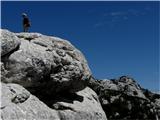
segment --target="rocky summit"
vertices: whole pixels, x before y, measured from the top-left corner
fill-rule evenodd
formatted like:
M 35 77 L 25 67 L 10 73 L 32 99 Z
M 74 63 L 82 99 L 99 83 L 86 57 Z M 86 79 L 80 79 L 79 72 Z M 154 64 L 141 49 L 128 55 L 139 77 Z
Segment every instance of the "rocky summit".
M 77 49 L 69 42 L 65 40 L 55 37 L 47 36 L 37 33 L 13 33 L 7 30 L 1 30 L 1 71 L 2 91 L 1 118 L 5 120 L 20 120 L 24 119 L 29 120 L 105 120 L 107 119 L 105 114 L 100 103 L 97 95 L 91 88 L 87 87 L 87 79 L 91 76 L 91 72 L 85 59 L 82 53 Z
M 1 116 L 1 120 L 23 120 L 21 119 L 29 120 L 143 120 L 160 120 L 160 95 L 143 88 L 133 79 L 127 76 L 123 76 L 118 79 L 104 80 L 98 80 L 94 78 L 83 54 L 68 41 L 57 37 L 43 35 L 39 33 L 15 33 L 1 29 L 1 34 L 0 38 L 1 44 Z

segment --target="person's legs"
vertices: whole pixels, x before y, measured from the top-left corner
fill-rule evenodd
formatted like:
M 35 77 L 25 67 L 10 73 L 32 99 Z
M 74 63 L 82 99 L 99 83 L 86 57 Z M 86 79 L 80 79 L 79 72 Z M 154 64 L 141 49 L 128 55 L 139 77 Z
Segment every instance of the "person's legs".
M 25 28 L 26 31 L 24 32 L 28 32 L 28 27 Z
M 23 27 L 23 32 L 28 32 L 28 27 L 29 26 L 25 25 Z
M 23 32 L 25 32 L 25 25 L 23 25 Z

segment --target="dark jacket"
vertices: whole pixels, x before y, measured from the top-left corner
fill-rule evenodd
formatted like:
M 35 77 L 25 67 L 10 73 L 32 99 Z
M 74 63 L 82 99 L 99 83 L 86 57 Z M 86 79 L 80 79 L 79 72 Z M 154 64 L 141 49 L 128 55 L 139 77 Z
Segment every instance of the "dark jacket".
M 23 20 L 23 25 L 27 26 L 25 27 L 30 27 L 30 22 L 28 18 L 26 17 L 24 17 Z

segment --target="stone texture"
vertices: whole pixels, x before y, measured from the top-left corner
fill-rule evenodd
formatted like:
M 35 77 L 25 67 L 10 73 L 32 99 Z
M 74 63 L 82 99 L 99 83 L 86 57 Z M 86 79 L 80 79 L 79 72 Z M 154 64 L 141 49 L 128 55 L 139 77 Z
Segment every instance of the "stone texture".
M 53 101 L 52 106 L 49 107 L 38 99 L 38 98 L 34 96 L 28 91 L 24 88 L 21 86 L 17 84 L 7 83 L 9 84 L 2 83 L 2 87 L 1 110 L 1 116 L 2 120 L 23 120 L 21 119 L 29 120 L 60 120 L 107 120 L 106 116 L 102 108 L 98 99 L 98 97 L 94 91 L 89 88 L 85 88 L 85 89 L 76 93 L 75 93 L 74 97 L 69 94 L 65 94 L 65 96 L 61 96 L 61 100 L 59 95 L 59 99 L 55 100 L 60 102 L 54 102 Z
M 3 78 L 2 81 L 6 83 L 16 83 L 21 85 L 30 90 L 31 92 L 40 91 L 44 93 L 48 88 L 52 94 L 57 92 L 65 90 L 69 90 L 73 92 L 81 90 L 85 87 L 85 81 L 91 74 L 90 70 L 84 57 L 83 54 L 67 41 L 56 37 L 47 36 L 37 33 L 19 33 L 15 34 L 10 32 L 6 30 L 2 30 L 2 41 L 4 45 L 3 54 L 10 53 L 7 58 L 2 56 L 2 60 L 5 70 L 4 70 L 6 74 L 3 74 Z M 15 51 L 12 50 L 19 45 L 19 48 Z M 9 41 L 15 41 L 10 43 Z M 48 92 L 44 94 L 49 94 Z
M 58 112 L 53 109 L 51 109 L 42 102 L 36 97 L 30 94 L 26 89 L 19 85 L 10 83 L 11 84 L 6 84 L 2 83 L 1 90 L 2 90 L 1 101 L 1 119 L 4 120 L 23 120 L 21 119 L 30 120 L 60 120 L 58 113 Z
M 87 85 L 86 81 L 88 80 L 91 73 L 83 54 L 67 41 L 56 37 L 47 36 L 37 33 L 13 33 L 6 30 L 2 30 L 3 45 L 5 45 L 3 52 L 2 59 L 0 64 L 1 66 L 2 93 L 1 116 L 2 120 L 23 120 L 21 119 L 30 120 L 107 120 L 106 116 L 102 108 L 97 96 L 95 92 L 86 86 Z M 9 41 L 15 41 L 13 42 L 7 42 Z
M 156 94 L 153 93 L 148 90 L 144 89 L 138 84 L 137 84 L 135 80 L 127 76 L 123 76 L 118 79 L 106 80 L 96 80 L 93 78 L 90 79 L 88 83 L 89 86 L 94 90 L 95 90 L 99 97 L 99 99 L 104 110 L 109 120 L 116 119 L 121 119 L 126 120 L 130 119 L 139 120 L 156 120 L 160 119 L 160 105 L 159 103 L 160 99 L 160 95 Z
M 71 98 L 74 98 L 74 100 L 69 102 L 65 102 L 65 97 L 62 102 L 57 102 L 53 105 L 59 112 L 59 114 L 62 120 L 107 120 L 107 119 L 103 110 L 101 107 L 97 94 L 91 89 L 87 87 L 84 90 L 77 92 L 75 96 Z M 67 110 L 62 110 L 65 109 Z
M 17 36 L 14 35 L 16 34 L 9 32 L 11 31 L 6 30 L 2 30 L 0 29 L 1 34 L 0 38 L 1 42 L 1 56 L 4 56 L 8 53 L 12 51 L 14 51 L 14 49 L 16 49 L 20 43 L 20 42 Z
M 68 41 L 56 37 L 48 36 L 37 33 L 13 33 L 7 30 L 1 30 L 2 34 L 0 38 L 2 47 L 1 52 L 1 79 L 2 83 L 1 91 L 2 89 L 1 110 L 1 118 L 4 120 L 20 120 L 24 119 L 29 120 L 96 120 L 111 120 L 116 119 L 131 120 L 156 120 L 160 119 L 160 95 L 143 88 L 133 79 L 127 76 L 123 76 L 117 79 L 105 80 L 95 80 L 93 77 L 86 60 L 82 53 L 78 50 Z

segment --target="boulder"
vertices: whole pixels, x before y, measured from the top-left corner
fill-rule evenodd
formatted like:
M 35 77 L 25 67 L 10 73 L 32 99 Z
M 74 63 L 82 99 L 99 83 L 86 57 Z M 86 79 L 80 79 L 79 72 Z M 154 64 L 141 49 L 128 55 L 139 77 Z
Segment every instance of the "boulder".
M 73 97 L 73 94 L 71 98 L 67 97 L 64 98 L 64 94 L 62 97 L 61 101 L 54 104 L 53 103 L 53 107 L 59 111 L 59 114 L 62 120 L 107 120 L 106 116 L 102 108 L 97 95 L 93 90 L 88 87 L 87 86 L 84 90 L 77 92 Z M 70 100 L 73 99 L 75 100 Z M 66 99 L 67 98 L 69 99 Z
M 11 32 L 10 32 L 7 30 L 2 30 L 0 29 L 1 34 L 0 38 L 1 42 L 1 56 L 5 56 L 6 55 L 12 51 L 14 51 L 20 44 L 20 42 L 17 36 L 15 36 L 15 34 Z
M 85 81 L 91 73 L 86 60 L 82 53 L 74 47 L 71 43 L 66 40 L 61 39 L 56 37 L 47 36 L 37 33 L 13 33 L 6 30 L 2 30 L 2 39 L 1 39 L 3 47 L 2 52 L 2 63 L 4 67 L 5 75 L 4 73 L 2 81 L 6 83 L 15 83 L 19 84 L 23 86 L 33 93 L 38 91 L 45 94 L 56 93 L 60 91 L 65 91 L 65 90 L 69 91 L 74 92 L 81 90 L 86 87 Z M 9 54 L 7 58 L 3 56 L 6 54 Z M 15 49 L 18 45 L 18 49 Z
M 95 92 L 89 88 L 85 88 L 85 89 L 76 93 L 75 93 L 74 97 L 69 94 L 65 94 L 65 96 L 62 96 L 56 99 L 57 102 L 52 102 L 52 106 L 48 106 L 37 98 L 24 88 L 21 86 L 17 84 L 9 83 L 8 84 L 2 83 L 2 87 L 1 110 L 1 118 L 4 120 L 23 120 L 21 119 L 30 120 L 80 120 L 107 120 L 106 116 L 101 106 L 97 96 Z
M 21 119 L 30 120 L 95 120 L 107 120 L 106 116 L 103 110 L 96 94 L 93 90 L 87 87 L 87 81 L 90 79 L 91 73 L 86 60 L 82 53 L 74 47 L 71 43 L 66 40 L 61 39 L 56 37 L 48 36 L 43 35 L 38 33 L 13 33 L 7 30 L 1 30 L 2 32 L 1 41 L 3 41 L 3 48 L 1 53 L 3 53 L 1 57 L 2 59 L 0 64 L 1 66 L 1 81 L 2 87 L 1 118 L 5 120 L 23 120 Z
M 46 105 L 42 102 L 36 97 L 31 94 L 26 89 L 21 86 L 17 84 L 8 83 L 10 84 L 8 84 L 2 83 L 1 86 L 2 93 L 1 98 L 1 119 L 6 120 L 23 120 L 21 119 L 30 120 L 60 120 L 59 116 L 57 111 L 53 109 L 51 109 Z

